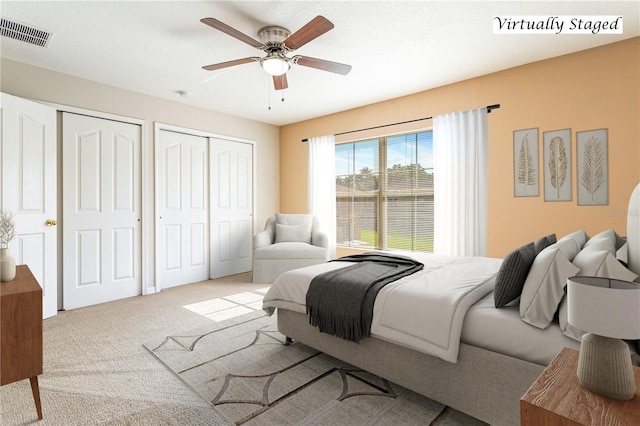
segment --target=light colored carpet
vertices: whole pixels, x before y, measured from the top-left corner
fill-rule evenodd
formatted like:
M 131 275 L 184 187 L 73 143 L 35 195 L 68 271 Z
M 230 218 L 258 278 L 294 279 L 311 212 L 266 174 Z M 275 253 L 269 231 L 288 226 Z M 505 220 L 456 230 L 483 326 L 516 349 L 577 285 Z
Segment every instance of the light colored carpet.
M 0 387 L 0 424 L 4 426 L 29 424 L 50 425 L 228 425 L 227 421 L 197 394 L 151 355 L 141 344 L 151 337 L 211 325 L 216 323 L 204 315 L 185 308 L 191 304 L 261 288 L 265 284 L 251 284 L 249 273 L 236 276 L 168 289 L 153 295 L 141 296 L 69 311 L 59 312 L 57 316 L 44 320 L 44 374 L 39 377 L 44 420 L 38 423 L 29 381 L 25 380 Z
M 483 423 L 417 394 L 299 343 L 284 345 L 285 337 L 277 331 L 275 315 L 269 318 L 262 312 L 257 311 L 218 324 L 189 332 L 161 336 L 145 343 L 146 347 L 231 422 L 236 425 L 427 425 L 482 425 Z

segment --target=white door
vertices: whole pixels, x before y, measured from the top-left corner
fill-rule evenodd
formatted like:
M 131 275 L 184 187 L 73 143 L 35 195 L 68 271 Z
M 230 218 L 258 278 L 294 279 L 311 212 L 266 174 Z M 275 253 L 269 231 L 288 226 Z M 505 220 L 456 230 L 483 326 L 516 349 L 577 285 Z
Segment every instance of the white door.
M 17 264 L 26 264 L 43 289 L 43 317 L 47 318 L 56 315 L 58 307 L 57 298 L 57 228 L 55 227 L 57 211 L 56 155 L 57 149 L 56 112 L 54 108 L 2 93 L 0 99 L 2 119 L 2 133 L 0 149 L 1 161 L 0 179 L 1 183 L 0 205 L 15 214 L 17 237 L 8 247 Z
M 253 146 L 249 144 L 221 139 L 211 138 L 210 146 L 211 154 L 211 171 L 212 251 L 212 278 L 216 278 L 250 271 L 252 259 L 253 219 Z
M 140 171 L 141 127 L 137 125 L 70 113 L 63 113 L 63 276 L 63 305 L 66 310 L 141 294 L 141 175 Z
M 208 161 L 207 138 L 160 129 L 157 139 L 156 153 L 157 157 L 157 187 L 158 229 L 157 242 L 158 284 L 161 289 L 209 279 L 209 258 L 208 183 Z

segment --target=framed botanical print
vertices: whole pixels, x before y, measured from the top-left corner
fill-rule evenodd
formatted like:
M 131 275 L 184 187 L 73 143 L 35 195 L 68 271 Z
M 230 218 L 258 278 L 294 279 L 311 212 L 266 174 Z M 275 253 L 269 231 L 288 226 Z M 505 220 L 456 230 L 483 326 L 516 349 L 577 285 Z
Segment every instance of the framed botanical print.
M 514 168 L 514 197 L 532 197 L 539 196 L 539 151 L 538 144 L 539 132 L 538 128 L 531 128 L 529 129 L 513 131 Z
M 572 198 L 571 137 L 571 129 L 564 129 L 562 130 L 548 131 L 543 133 L 544 176 L 544 201 L 570 201 Z
M 577 176 L 578 200 L 578 205 L 608 205 L 608 152 L 607 148 L 608 138 L 607 129 L 600 129 L 596 130 L 576 132 Z

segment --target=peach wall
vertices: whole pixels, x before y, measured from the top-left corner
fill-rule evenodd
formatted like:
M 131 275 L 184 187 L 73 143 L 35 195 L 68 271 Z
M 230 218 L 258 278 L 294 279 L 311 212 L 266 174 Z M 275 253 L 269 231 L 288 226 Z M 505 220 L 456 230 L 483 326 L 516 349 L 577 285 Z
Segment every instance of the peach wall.
M 629 195 L 640 180 L 640 38 L 636 38 L 518 67 L 403 97 L 282 127 L 280 133 L 280 208 L 282 212 L 301 213 L 307 211 L 307 145 L 300 139 L 496 104 L 502 107 L 489 114 L 489 173 L 488 256 L 502 257 L 511 250 L 544 234 L 555 232 L 559 237 L 581 228 L 592 234 L 613 227 L 620 235 L 626 235 L 626 212 Z M 514 197 L 513 178 L 513 130 L 539 127 L 540 170 L 542 170 L 542 132 L 570 128 L 572 140 L 572 200 L 565 202 L 545 202 L 543 185 L 539 197 Z M 609 182 L 609 204 L 605 206 L 577 206 L 577 194 L 575 132 L 601 128 L 608 128 Z M 416 128 L 425 124 L 417 123 Z

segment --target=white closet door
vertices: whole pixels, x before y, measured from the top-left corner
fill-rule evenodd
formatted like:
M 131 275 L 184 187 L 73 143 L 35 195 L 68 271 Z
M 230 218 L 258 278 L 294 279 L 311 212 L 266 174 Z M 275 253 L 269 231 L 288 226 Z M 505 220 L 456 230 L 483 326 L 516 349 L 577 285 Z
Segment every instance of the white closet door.
M 215 278 L 251 271 L 253 228 L 253 146 L 249 144 L 221 139 L 211 138 L 210 148 L 211 152 L 211 177 L 212 233 L 212 277 Z
M 157 157 L 157 201 L 159 220 L 157 239 L 158 283 L 161 289 L 209 279 L 209 268 L 208 171 L 208 159 L 207 138 L 160 129 L 157 139 L 156 153 Z
M 48 106 L 2 93 L 0 99 L 2 125 L 0 150 L 1 160 L 0 181 L 2 182 L 0 196 L 0 206 L 15 214 L 17 233 L 16 239 L 10 243 L 9 248 L 17 264 L 26 264 L 43 289 L 43 317 L 47 318 L 56 315 L 58 307 L 57 272 L 57 229 L 55 225 L 57 217 L 56 144 L 56 110 Z
M 133 296 L 141 295 L 141 159 L 141 127 L 138 125 L 68 113 L 63 113 L 63 261 L 64 269 L 63 302 L 65 310 Z

